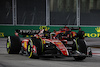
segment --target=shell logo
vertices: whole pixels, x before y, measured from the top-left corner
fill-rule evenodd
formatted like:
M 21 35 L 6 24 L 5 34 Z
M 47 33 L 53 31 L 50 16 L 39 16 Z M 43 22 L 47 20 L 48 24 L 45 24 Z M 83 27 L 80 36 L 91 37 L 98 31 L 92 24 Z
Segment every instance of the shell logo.
M 25 40 L 24 45 L 24 47 L 27 48 L 27 42 Z

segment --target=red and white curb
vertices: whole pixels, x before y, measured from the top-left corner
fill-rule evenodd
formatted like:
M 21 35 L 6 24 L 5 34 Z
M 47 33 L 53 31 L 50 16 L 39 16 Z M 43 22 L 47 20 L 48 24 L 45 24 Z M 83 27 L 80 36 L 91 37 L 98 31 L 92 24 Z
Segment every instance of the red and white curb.
M 94 51 L 91 53 L 95 56 L 100 56 L 100 51 Z

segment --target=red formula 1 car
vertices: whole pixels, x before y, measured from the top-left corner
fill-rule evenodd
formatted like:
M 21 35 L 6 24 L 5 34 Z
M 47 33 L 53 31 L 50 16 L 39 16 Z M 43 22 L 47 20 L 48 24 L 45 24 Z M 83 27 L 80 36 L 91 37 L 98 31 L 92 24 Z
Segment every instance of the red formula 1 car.
M 17 30 L 17 32 L 21 34 L 26 34 L 24 35 L 29 34 L 27 35 L 31 34 L 31 35 L 33 34 L 33 37 L 26 39 L 25 39 L 21 41 L 19 37 L 17 36 L 9 36 L 7 40 L 7 50 L 8 54 L 24 54 L 29 56 L 29 58 L 39 58 L 41 56 L 45 56 L 49 55 L 57 57 L 58 56 L 63 56 L 67 57 L 70 56 L 75 58 L 75 60 L 83 60 L 88 56 L 92 56 L 92 52 L 91 49 L 87 49 L 86 42 L 85 43 L 84 39 L 81 38 L 77 35 L 80 33 L 76 34 L 75 31 L 72 35 L 70 30 L 66 29 L 67 30 L 62 29 L 62 30 L 51 33 L 49 31 L 45 31 L 45 29 L 41 30 L 39 33 L 35 34 L 37 33 L 34 34 L 32 33 L 32 29 L 30 34 L 29 32 L 27 33 L 26 33 L 23 31 Z M 70 33 L 68 34 L 64 34 L 66 33 L 65 32 L 67 33 L 67 31 L 70 31 Z M 72 36 L 72 37 L 69 36 L 73 35 Z M 79 38 L 76 38 L 77 37 Z

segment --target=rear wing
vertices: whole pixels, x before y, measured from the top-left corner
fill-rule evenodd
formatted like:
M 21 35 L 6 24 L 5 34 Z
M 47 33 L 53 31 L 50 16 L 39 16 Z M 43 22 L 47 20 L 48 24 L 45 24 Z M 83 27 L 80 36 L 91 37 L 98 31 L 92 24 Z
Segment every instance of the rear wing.
M 82 28 L 79 27 L 69 27 L 70 30 L 78 30 Z
M 68 30 L 66 31 L 71 30 L 81 30 L 81 28 L 79 27 L 66 27 L 66 26 L 60 30 Z
M 21 35 L 31 35 L 38 34 L 40 30 L 17 30 L 19 29 L 15 30 L 15 32 Z

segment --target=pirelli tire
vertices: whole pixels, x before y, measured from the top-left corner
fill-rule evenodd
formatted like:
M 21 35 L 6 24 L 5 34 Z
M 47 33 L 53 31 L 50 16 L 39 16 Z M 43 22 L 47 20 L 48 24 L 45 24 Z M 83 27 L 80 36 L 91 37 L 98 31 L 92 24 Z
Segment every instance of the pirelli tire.
M 6 47 L 7 49 L 8 54 L 19 54 L 19 53 L 21 49 L 21 42 L 19 37 L 17 36 L 8 36 L 7 41 Z
M 77 39 L 77 42 L 78 46 L 77 47 L 78 51 L 85 54 L 84 56 L 76 56 L 73 58 L 77 61 L 81 61 L 85 59 L 87 54 L 87 50 L 86 41 L 85 43 L 84 39 Z
M 33 58 L 38 59 L 41 54 L 42 56 L 42 51 L 43 47 L 41 46 L 43 46 L 42 41 L 40 38 L 38 39 L 34 37 L 32 37 L 29 41 L 27 51 L 29 55 L 29 58 Z M 33 46 L 36 48 L 36 52 L 34 51 Z

